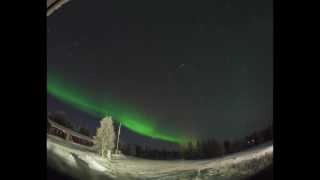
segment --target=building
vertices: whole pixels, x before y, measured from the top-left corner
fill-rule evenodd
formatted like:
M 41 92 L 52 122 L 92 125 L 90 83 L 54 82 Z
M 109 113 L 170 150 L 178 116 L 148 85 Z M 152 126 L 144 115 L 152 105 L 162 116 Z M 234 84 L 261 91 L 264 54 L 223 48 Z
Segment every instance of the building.
M 94 139 L 91 138 L 87 136 L 81 134 L 77 132 L 63 126 L 56 123 L 48 118 L 47 121 L 48 121 L 47 126 L 47 133 L 50 134 L 54 135 L 71 142 L 86 146 L 92 147 L 94 144 Z

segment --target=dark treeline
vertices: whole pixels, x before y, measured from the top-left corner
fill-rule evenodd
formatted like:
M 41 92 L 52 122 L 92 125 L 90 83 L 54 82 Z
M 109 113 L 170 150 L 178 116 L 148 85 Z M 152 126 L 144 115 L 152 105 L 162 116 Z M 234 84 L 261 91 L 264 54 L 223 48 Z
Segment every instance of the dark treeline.
M 220 142 L 213 138 L 211 139 L 193 142 L 183 146 L 180 146 L 179 150 L 171 150 L 171 151 L 163 149 L 164 150 L 153 149 L 147 146 L 133 145 L 129 145 L 121 144 L 120 148 L 123 154 L 133 156 L 149 159 L 169 160 L 180 159 L 194 160 L 199 159 L 204 159 L 220 157 L 226 155 L 242 151 L 263 143 L 273 140 L 273 127 L 272 125 L 260 131 L 257 131 L 243 138 L 233 141 L 226 140 L 222 142 Z
M 66 113 L 62 112 L 55 112 L 53 113 L 48 113 L 48 118 L 53 121 L 60 125 L 73 130 L 75 129 L 71 122 L 68 119 Z

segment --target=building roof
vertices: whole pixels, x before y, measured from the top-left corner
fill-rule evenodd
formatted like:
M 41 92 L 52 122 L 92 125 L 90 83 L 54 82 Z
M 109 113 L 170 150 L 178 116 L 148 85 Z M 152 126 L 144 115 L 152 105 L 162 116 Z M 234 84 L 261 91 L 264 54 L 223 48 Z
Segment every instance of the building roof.
M 89 141 L 93 141 L 95 140 L 89 137 L 79 133 L 75 131 L 65 127 L 53 121 L 48 118 L 48 120 L 51 125 L 52 126 L 57 128 L 65 132 L 67 132 L 74 136 L 78 137 L 82 139 L 84 139 Z

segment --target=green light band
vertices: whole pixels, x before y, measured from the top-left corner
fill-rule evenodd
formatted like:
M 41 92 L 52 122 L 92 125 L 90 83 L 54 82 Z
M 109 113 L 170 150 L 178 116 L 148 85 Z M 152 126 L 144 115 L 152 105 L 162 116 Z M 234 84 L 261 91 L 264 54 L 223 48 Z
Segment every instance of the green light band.
M 108 115 L 112 115 L 114 119 L 123 124 L 127 128 L 141 135 L 172 142 L 180 144 L 184 144 L 190 141 L 192 141 L 191 138 L 176 132 L 168 133 L 167 128 L 165 132 L 158 128 L 157 122 L 155 119 L 148 116 L 140 111 L 138 111 L 128 105 L 120 104 L 116 102 L 110 98 L 102 103 L 96 100 L 91 99 L 86 96 L 87 93 L 81 91 L 81 88 L 77 88 L 70 86 L 70 83 L 67 83 L 57 76 L 52 74 L 48 74 L 47 92 L 58 99 L 94 116 L 101 117 Z

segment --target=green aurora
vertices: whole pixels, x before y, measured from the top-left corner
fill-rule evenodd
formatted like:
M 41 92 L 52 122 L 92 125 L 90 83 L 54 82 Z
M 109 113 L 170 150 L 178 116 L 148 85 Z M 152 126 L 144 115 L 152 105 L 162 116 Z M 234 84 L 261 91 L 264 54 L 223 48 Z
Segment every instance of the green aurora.
M 94 116 L 101 118 L 107 115 L 112 115 L 113 119 L 123 124 L 122 125 L 136 133 L 149 137 L 166 141 L 182 144 L 193 141 L 193 138 L 181 133 L 176 130 L 172 130 L 160 128 L 157 122 L 160 122 L 144 113 L 136 107 L 127 103 L 122 102 L 120 103 L 109 97 L 103 100 L 105 102 L 102 102 L 93 98 L 89 98 L 88 93 L 83 91 L 83 89 L 72 86 L 61 78 L 54 74 L 48 72 L 47 87 L 47 92 L 58 99 Z

